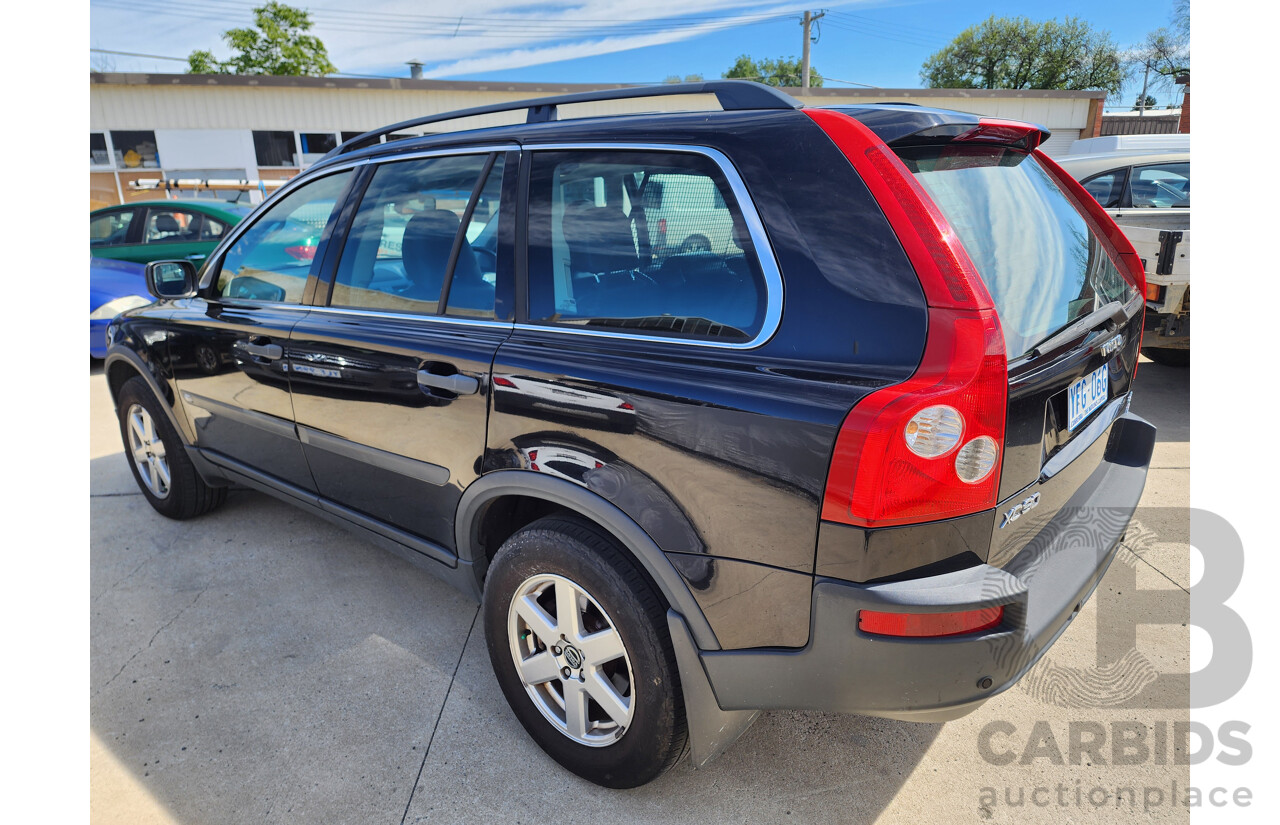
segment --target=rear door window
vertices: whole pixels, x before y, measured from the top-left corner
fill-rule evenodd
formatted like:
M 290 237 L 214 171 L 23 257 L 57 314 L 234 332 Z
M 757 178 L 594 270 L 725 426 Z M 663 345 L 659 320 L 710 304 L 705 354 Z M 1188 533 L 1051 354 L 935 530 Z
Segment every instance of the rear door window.
M 330 299 L 330 305 L 429 314 L 437 314 L 446 281 L 450 286 L 447 303 L 453 315 L 493 318 L 496 270 L 496 250 L 490 255 L 481 237 L 491 218 L 496 219 L 504 158 L 497 158 L 465 228 L 461 224 L 489 156 L 480 154 L 391 162 L 379 166 L 363 196 L 344 249 Z M 459 251 L 450 277 L 449 263 L 455 246 Z
M 1105 208 L 1121 208 L 1128 171 L 1126 167 L 1103 173 L 1092 177 L 1082 182 L 1083 186 L 1096 201 Z
M 128 231 L 136 210 L 129 209 L 111 212 L 91 217 L 90 240 L 91 247 L 104 246 L 114 246 L 126 243 L 128 238 Z
M 185 210 L 153 207 L 148 209 L 143 241 L 149 243 L 195 242 L 200 240 L 201 215 Z
M 571 151 L 534 154 L 529 197 L 529 315 L 533 322 L 654 335 L 748 341 L 760 331 L 767 298 L 761 268 L 739 206 L 720 168 L 711 159 L 690 152 Z
M 1094 236 L 1074 204 L 1033 156 L 1007 148 L 950 145 L 901 148 L 897 152 L 948 219 L 992 295 L 1002 325 L 1009 357 L 1015 359 L 1076 319 L 1112 301 L 1128 302 L 1137 292 L 1118 271 L 1101 241 Z

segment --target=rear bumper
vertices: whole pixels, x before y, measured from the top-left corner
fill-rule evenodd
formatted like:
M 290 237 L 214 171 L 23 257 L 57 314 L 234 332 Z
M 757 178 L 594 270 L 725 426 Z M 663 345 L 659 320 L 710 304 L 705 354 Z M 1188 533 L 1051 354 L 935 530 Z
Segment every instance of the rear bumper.
M 820 578 L 813 588 L 810 641 L 804 649 L 762 649 L 700 652 L 700 657 L 717 702 L 723 710 L 800 709 L 853 713 L 918 721 L 944 721 L 962 716 L 1019 680 L 1067 627 L 1108 569 L 1141 496 L 1154 443 L 1155 427 L 1135 415 L 1126 414 L 1115 420 L 1102 462 L 1066 504 L 1004 568 L 983 564 L 956 572 L 899 582 L 860 585 Z M 867 635 L 858 629 L 858 611 L 952 612 L 1004 605 L 1004 623 L 991 631 L 942 639 L 906 639 Z

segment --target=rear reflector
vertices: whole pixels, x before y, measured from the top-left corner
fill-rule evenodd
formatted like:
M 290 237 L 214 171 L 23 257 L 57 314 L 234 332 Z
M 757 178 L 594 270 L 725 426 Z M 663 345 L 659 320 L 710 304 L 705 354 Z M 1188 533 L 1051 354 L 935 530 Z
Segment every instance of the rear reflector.
M 901 637 L 946 637 L 974 633 L 995 628 L 1002 623 L 1005 607 L 1000 606 L 969 611 L 940 613 L 893 613 L 865 610 L 859 611 L 858 626 L 861 631 L 870 634 Z
M 1146 286 L 1146 292 L 1145 296 L 1146 300 L 1159 301 L 1162 299 L 1162 293 L 1163 287 L 1158 284 L 1148 283 Z

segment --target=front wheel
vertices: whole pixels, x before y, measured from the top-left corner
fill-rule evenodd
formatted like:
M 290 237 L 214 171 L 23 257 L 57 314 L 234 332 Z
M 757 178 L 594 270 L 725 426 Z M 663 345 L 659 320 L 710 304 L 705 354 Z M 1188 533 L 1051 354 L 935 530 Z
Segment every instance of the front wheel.
M 200 477 L 185 450 L 184 446 L 152 390 L 142 377 L 135 376 L 124 383 L 116 400 L 122 438 L 130 468 L 141 491 L 153 508 L 169 518 L 188 519 L 212 510 L 225 500 L 227 488 L 210 486 Z
M 532 738 L 553 758 L 573 773 L 608 788 L 628 788 L 645 784 L 673 766 L 684 753 L 687 737 L 678 673 L 666 623 L 666 607 L 648 580 L 616 542 L 593 524 L 574 518 L 549 516 L 515 533 L 500 549 L 488 572 L 483 607 L 488 649 L 497 680 L 513 711 Z

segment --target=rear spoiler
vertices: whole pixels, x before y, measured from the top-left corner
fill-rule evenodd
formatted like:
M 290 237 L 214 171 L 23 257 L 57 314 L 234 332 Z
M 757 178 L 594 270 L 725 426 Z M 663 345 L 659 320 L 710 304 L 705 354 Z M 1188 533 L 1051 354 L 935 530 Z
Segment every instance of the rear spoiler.
M 897 104 L 867 104 L 869 105 L 828 107 L 859 120 L 889 146 L 938 143 L 967 142 L 1008 146 L 1029 152 L 1034 150 L 1048 139 L 1051 133 L 1047 128 L 1035 123 L 980 116 L 976 114 L 926 107 Z

